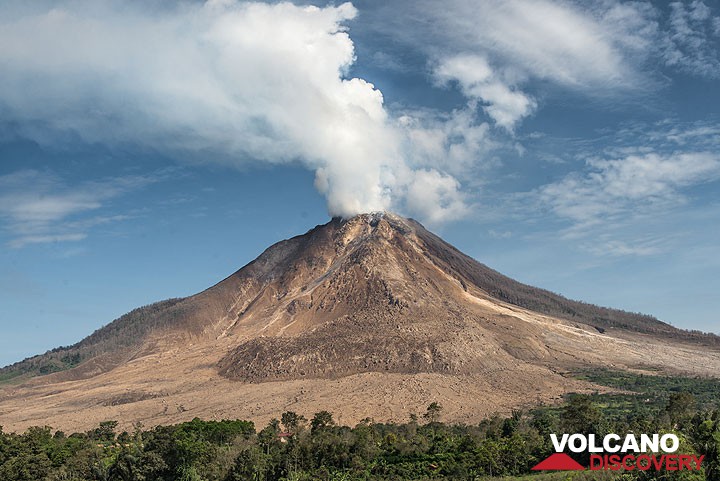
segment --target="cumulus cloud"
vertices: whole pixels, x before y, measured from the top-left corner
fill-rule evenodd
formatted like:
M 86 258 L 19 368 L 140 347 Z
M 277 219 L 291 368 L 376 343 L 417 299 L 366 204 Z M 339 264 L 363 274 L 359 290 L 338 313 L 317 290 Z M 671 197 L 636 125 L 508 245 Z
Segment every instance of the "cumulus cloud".
M 462 195 L 459 191 L 459 184 L 457 180 L 450 176 L 434 170 L 419 170 L 413 173 L 413 180 L 408 189 L 406 200 L 410 213 L 421 217 L 434 224 L 441 223 L 447 218 L 458 218 L 466 214 L 469 208 L 466 204 Z
M 484 169 L 494 165 L 489 154 L 501 148 L 500 142 L 492 137 L 489 124 L 485 122 L 477 122 L 473 105 L 444 114 L 433 111 L 412 110 L 399 113 L 396 123 L 404 133 L 404 149 L 416 165 L 432 166 L 456 177 L 462 176 L 474 168 Z
M 470 54 L 464 54 L 442 59 L 434 72 L 435 77 L 442 83 L 456 81 L 464 95 L 469 98 L 479 100 L 485 104 L 483 109 L 496 124 L 512 132 L 516 123 L 531 113 L 537 105 L 535 100 L 522 92 L 515 90 L 497 76 L 484 57 Z
M 403 207 L 435 219 L 461 212 L 460 184 L 443 172 L 436 182 L 428 182 L 426 173 L 440 168 L 434 162 L 444 154 L 418 157 L 409 135 L 431 134 L 437 125 L 422 118 L 414 119 L 412 133 L 386 110 L 382 93 L 369 81 L 347 76 L 356 56 L 346 25 L 358 13 L 350 3 L 322 8 L 285 3 L 269 4 L 231 1 L 213 1 L 149 7 L 117 0 L 69 1 L 0 5 L 0 113 L 20 126 L 23 135 L 48 143 L 79 136 L 85 141 L 109 144 L 140 144 L 201 162 L 212 161 L 239 164 L 256 161 L 275 163 L 301 163 L 316 173 L 316 187 L 327 199 L 330 214 L 348 216 L 362 212 Z M 441 201 L 437 212 L 414 205 L 418 198 L 405 196 L 415 191 L 419 182 Z

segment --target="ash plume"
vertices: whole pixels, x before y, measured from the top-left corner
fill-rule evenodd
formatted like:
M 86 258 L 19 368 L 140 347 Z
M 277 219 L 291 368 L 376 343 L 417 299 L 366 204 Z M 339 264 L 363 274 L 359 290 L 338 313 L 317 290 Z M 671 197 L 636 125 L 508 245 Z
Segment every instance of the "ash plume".
M 472 117 L 460 111 L 440 120 L 419 116 L 393 114 L 385 107 L 382 94 L 370 81 L 348 75 L 356 57 L 348 26 L 358 13 L 351 3 L 321 8 L 283 3 L 272 4 L 211 0 L 202 4 L 184 3 L 172 6 L 159 3 L 66 0 L 59 2 L 4 2 L 0 9 L 0 113 L 20 135 L 50 146 L 80 137 L 83 142 L 136 146 L 160 151 L 191 162 L 219 162 L 239 166 L 261 162 L 273 164 L 299 163 L 316 173 L 315 187 L 326 197 L 330 214 L 345 217 L 364 212 L 393 209 L 433 222 L 462 216 L 469 207 L 448 159 L 458 150 L 472 154 L 482 148 L 487 125 L 477 125 Z

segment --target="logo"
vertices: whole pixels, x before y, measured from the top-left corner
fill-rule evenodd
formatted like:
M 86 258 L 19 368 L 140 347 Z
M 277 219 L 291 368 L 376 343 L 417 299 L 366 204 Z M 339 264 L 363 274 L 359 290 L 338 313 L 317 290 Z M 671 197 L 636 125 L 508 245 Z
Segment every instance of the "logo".
M 585 470 L 585 467 L 580 464 L 565 453 L 555 453 L 550 456 L 531 469 L 534 470 Z
M 627 434 L 624 438 L 617 434 L 609 434 L 599 440 L 595 434 L 563 434 L 561 438 L 551 433 L 550 438 L 556 452 L 535 466 L 531 470 L 607 470 L 644 471 L 652 469 L 659 471 L 696 471 L 701 469 L 704 456 L 685 454 L 676 454 L 680 445 L 678 437 L 673 434 L 640 434 L 639 438 L 634 434 Z M 589 453 L 589 466 L 586 468 L 572 458 L 566 451 L 578 454 Z

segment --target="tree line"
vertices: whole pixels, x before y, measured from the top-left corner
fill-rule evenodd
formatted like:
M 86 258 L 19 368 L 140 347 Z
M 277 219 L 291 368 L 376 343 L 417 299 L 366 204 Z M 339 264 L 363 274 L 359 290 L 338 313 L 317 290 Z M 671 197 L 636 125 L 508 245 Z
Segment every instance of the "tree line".
M 197 419 L 181 424 L 144 429 L 139 423 L 131 430 L 117 433 L 117 421 L 105 421 L 89 432 L 68 434 L 45 427 L 34 427 L 21 434 L 0 432 L 0 478 L 4 481 L 91 481 L 228 481 L 251 480 L 281 481 L 328 480 L 432 480 L 436 479 L 481 480 L 499 476 L 522 476 L 530 474 L 533 466 L 554 452 L 549 434 L 567 432 L 606 434 L 612 432 L 675 432 L 681 440 L 680 452 L 705 456 L 703 472 L 667 472 L 599 473 L 590 479 L 637 481 L 651 480 L 716 481 L 720 479 L 720 410 L 699 409 L 692 394 L 680 392 L 670 396 L 666 404 L 659 409 L 606 415 L 594 396 L 573 395 L 558 409 L 541 409 L 525 413 L 517 411 L 506 417 L 493 417 L 475 425 L 447 424 L 442 422 L 442 405 L 431 403 L 422 416 L 411 415 L 406 423 L 377 423 L 367 418 L 353 427 L 336 425 L 331 412 L 321 411 L 308 418 L 289 410 L 258 431 L 252 422 L 239 420 L 207 421 Z M 559 479 L 540 475 L 531 479 Z

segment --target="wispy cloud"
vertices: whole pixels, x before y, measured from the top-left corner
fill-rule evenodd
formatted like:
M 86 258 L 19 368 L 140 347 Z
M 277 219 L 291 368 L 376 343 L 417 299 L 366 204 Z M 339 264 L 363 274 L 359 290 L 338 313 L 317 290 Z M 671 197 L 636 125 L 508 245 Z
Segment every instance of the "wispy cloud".
M 624 257 L 625 256 L 644 256 L 655 255 L 663 252 L 667 248 L 663 239 L 636 239 L 631 243 L 622 240 L 605 238 L 610 236 L 602 236 L 603 238 L 597 239 L 590 243 L 584 245 L 586 250 L 598 256 Z
M 695 0 L 689 3 L 683 2 L 674 2 L 670 4 L 669 27 L 664 40 L 665 49 L 663 53 L 665 62 L 669 66 L 679 68 L 689 73 L 700 76 L 714 78 L 720 78 L 720 16 L 701 0 Z
M 709 192 L 720 182 L 720 125 L 715 122 L 703 121 L 688 123 L 667 119 L 653 123 L 631 122 L 614 131 L 603 131 L 597 138 L 574 139 L 555 139 L 544 137 L 538 140 L 550 143 L 548 148 L 563 151 L 565 161 L 561 164 L 551 162 L 549 167 L 558 172 L 556 179 L 538 185 L 529 191 L 502 196 L 498 209 L 508 217 L 527 226 L 540 235 L 551 231 L 554 239 L 560 238 L 589 253 L 600 256 L 649 256 L 671 251 L 685 241 L 677 236 L 692 235 L 690 226 L 705 223 L 697 220 L 688 223 L 688 228 L 680 231 L 675 227 L 694 217 L 707 201 Z
M 534 204 L 536 213 L 546 212 L 566 226 L 559 231 L 560 237 L 597 256 L 631 257 L 657 255 L 672 250 L 680 233 L 669 226 L 680 222 L 692 203 L 692 190 L 705 183 L 714 182 L 720 179 L 720 155 L 715 152 L 680 152 L 660 155 L 655 152 L 606 160 L 588 159 L 584 171 L 569 174 L 557 182 L 544 185 L 523 198 L 524 205 Z
M 569 174 L 560 181 L 543 186 L 537 192 L 537 197 L 542 204 L 549 207 L 556 215 L 571 220 L 576 227 L 585 227 L 602 223 L 610 217 L 621 213 L 636 212 L 661 205 L 676 204 L 683 202 L 682 188 L 720 179 L 720 154 L 713 152 L 684 152 L 665 155 L 650 153 L 643 155 L 630 155 L 624 158 L 607 160 L 591 159 L 586 162 L 586 172 Z
M 498 231 L 493 229 L 489 229 L 491 230 L 488 230 L 488 234 L 491 238 L 498 239 L 508 239 L 512 237 L 513 235 L 514 234 L 510 231 Z
M 84 240 L 88 235 L 84 233 L 75 233 L 73 234 L 43 235 L 30 235 L 17 238 L 8 242 L 8 246 L 12 248 L 21 248 L 33 244 L 59 243 L 60 242 L 74 242 Z
M 127 215 L 87 215 L 104 207 L 111 199 L 167 178 L 169 171 L 162 171 L 149 175 L 127 176 L 95 181 L 88 181 L 75 185 L 69 184 L 51 171 L 23 170 L 0 177 L 0 218 L 3 230 L 10 239 L 6 244 L 12 248 L 19 248 L 34 244 L 66 242 L 77 242 L 85 239 L 89 230 L 95 226 L 128 219 Z
M 591 8 L 564 2 L 517 0 L 502 1 L 494 0 L 477 3 L 452 0 L 441 3 L 421 1 L 420 16 L 434 17 L 435 21 L 430 28 L 434 46 L 440 56 L 470 52 L 484 54 L 509 78 L 523 79 L 529 76 L 544 78 L 567 85 L 597 87 L 609 82 L 615 87 L 630 84 L 634 79 L 635 69 L 631 61 L 633 55 L 642 53 L 650 43 L 648 37 L 653 29 L 649 13 L 642 5 L 620 5 L 613 2 L 602 2 Z
M 457 88 L 480 114 L 484 113 L 492 124 L 512 133 L 522 121 L 542 108 L 542 99 L 534 94 L 539 83 L 572 90 L 594 98 L 621 97 L 625 94 L 661 84 L 643 70 L 656 48 L 659 32 L 658 13 L 651 5 L 639 2 L 623 3 L 612 1 L 585 3 L 542 0 L 492 0 L 480 2 L 449 0 L 441 3 L 428 0 L 412 1 L 388 2 L 376 12 L 362 13 L 372 15 L 379 32 L 427 56 L 431 76 L 438 85 Z M 413 10 L 413 16 L 404 15 L 407 10 Z
M 697 76 L 716 77 L 720 71 L 719 18 L 715 7 L 711 8 L 701 1 L 672 3 L 668 9 L 646 2 L 623 2 L 616 0 L 597 2 L 570 2 L 543 0 L 491 0 L 480 2 L 450 0 L 440 3 L 428 0 L 412 1 L 389 2 L 374 18 L 382 25 L 382 32 L 392 31 L 392 37 L 428 55 L 431 74 L 440 85 L 456 85 L 467 98 L 478 100 L 477 104 L 496 125 L 511 131 L 524 118 L 541 109 L 543 99 L 536 96 L 538 81 L 574 91 L 593 98 L 626 98 L 630 95 L 645 95 L 667 85 L 667 78 L 661 68 L 667 66 Z M 414 13 L 410 16 L 399 14 L 411 8 Z

